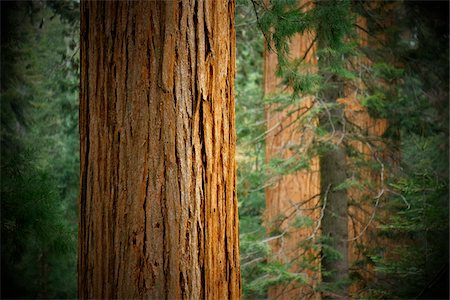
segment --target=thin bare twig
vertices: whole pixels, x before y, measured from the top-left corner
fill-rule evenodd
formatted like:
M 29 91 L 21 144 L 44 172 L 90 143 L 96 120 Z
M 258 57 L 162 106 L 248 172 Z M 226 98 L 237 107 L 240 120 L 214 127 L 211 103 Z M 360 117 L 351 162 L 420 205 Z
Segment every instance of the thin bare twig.
M 244 267 L 248 265 L 262 261 L 263 261 L 267 258 L 263 257 L 258 257 L 254 259 L 241 265 L 241 267 Z
M 316 34 L 313 40 L 307 49 L 305 53 L 302 58 L 302 60 L 303 62 L 306 58 L 309 52 L 310 51 L 317 40 L 317 34 Z
M 372 151 L 372 148 L 368 142 L 366 142 L 366 144 L 369 148 L 372 153 L 374 153 L 375 159 L 377 160 L 381 167 L 380 177 L 381 185 L 381 189 L 377 196 L 373 198 L 377 200 L 376 201 L 373 212 L 369 220 L 366 225 L 360 233 L 355 237 L 351 239 L 346 240 L 349 241 L 354 241 L 360 238 L 368 228 L 372 222 L 376 214 L 376 211 L 378 207 L 381 196 L 383 195 L 385 191 L 384 184 L 384 169 L 385 169 L 384 165 L 379 158 L 377 154 Z
M 266 243 L 273 240 L 280 238 L 282 238 L 287 232 L 285 231 L 279 235 L 270 237 L 265 239 L 260 242 L 262 243 Z
M 404 202 L 407 206 L 408 211 L 409 210 L 411 206 L 410 204 L 402 194 L 397 192 L 390 189 L 387 189 L 387 193 L 388 192 L 392 193 L 401 197 Z
M 313 231 L 311 235 L 307 238 L 304 240 L 309 240 L 315 238 L 315 236 L 321 225 L 322 220 L 324 216 L 324 214 L 326 207 L 328 194 L 330 189 L 332 185 L 330 184 L 329 184 L 324 195 L 323 205 L 321 210 L 319 219 L 316 226 Z
M 326 140 L 331 140 L 334 136 L 336 131 L 335 128 L 334 124 L 332 120 L 331 114 L 326 104 L 322 99 L 318 98 L 319 102 L 322 104 L 325 109 L 326 110 L 329 121 L 332 128 L 332 132 L 330 137 Z

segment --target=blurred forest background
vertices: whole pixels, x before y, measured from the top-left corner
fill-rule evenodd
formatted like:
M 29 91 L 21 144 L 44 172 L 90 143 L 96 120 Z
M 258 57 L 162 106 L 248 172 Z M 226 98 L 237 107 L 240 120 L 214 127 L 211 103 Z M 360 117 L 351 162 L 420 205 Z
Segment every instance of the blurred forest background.
M 78 88 L 79 84 L 78 73 L 79 8 L 77 2 L 51 1 L 24 1 L 8 2 L 2 1 L 1 6 L 1 254 L 2 298 L 76 298 L 76 253 L 77 231 L 76 203 L 79 183 Z
M 352 298 L 439 298 L 448 295 L 449 224 L 448 171 L 449 101 L 448 2 L 397 2 L 395 9 L 383 6 L 387 1 L 369 8 L 366 1 L 319 1 L 320 5 L 308 11 L 299 7 L 297 0 L 276 0 L 270 5 L 260 0 L 237 0 L 235 25 L 237 36 L 236 110 L 237 142 L 237 181 L 240 222 L 241 267 L 244 299 L 283 298 L 282 294 L 274 297 L 270 290 L 282 286 L 291 286 L 296 291 L 313 286 L 312 299 L 317 293 L 339 291 L 342 285 L 349 286 L 358 282 L 357 288 L 351 290 Z M 77 203 L 79 178 L 78 94 L 79 80 L 79 3 L 75 1 L 1 1 L 1 298 L 76 298 Z M 388 127 L 381 138 L 387 154 L 379 157 L 375 153 L 370 161 L 362 160 L 349 145 L 346 151 L 354 160 L 348 170 L 356 174 L 364 168 L 376 174 L 387 172 L 382 182 L 384 194 L 376 197 L 377 189 L 356 175 L 339 186 L 340 191 L 355 188 L 374 193 L 367 202 L 381 212 L 369 214 L 377 225 L 375 234 L 384 244 L 358 243 L 363 259 L 354 261 L 345 282 L 334 285 L 312 282 L 313 274 L 331 272 L 317 265 L 317 256 L 306 254 L 300 259 L 283 264 L 274 253 L 272 241 L 290 239 L 287 229 L 274 226 L 267 218 L 267 190 L 291 174 L 310 171 L 312 158 L 322 156 L 336 146 L 322 142 L 332 128 L 317 121 L 340 104 L 319 102 L 296 120 L 294 127 L 301 130 L 314 122 L 314 141 L 307 150 L 297 141 L 284 141 L 291 151 L 291 157 L 268 157 L 266 139 L 269 133 L 266 117 L 272 110 L 290 115 L 293 106 L 302 104 L 306 97 L 326 95 L 330 78 L 347 84 L 364 81 L 365 91 L 357 99 L 372 117 L 386 120 Z M 293 35 L 314 32 L 320 47 L 316 55 L 330 64 L 317 73 L 301 72 L 304 61 L 293 59 L 289 51 Z M 264 96 L 264 58 L 268 49 L 276 52 L 278 63 L 277 72 L 281 93 Z M 383 34 L 383 45 L 379 47 L 361 46 L 358 42 L 356 15 L 369 19 L 369 35 Z M 297 245 L 311 253 L 339 259 L 342 255 L 321 238 Z M 317 218 L 290 218 L 289 226 L 311 231 L 319 225 Z M 372 63 L 363 70 L 349 67 L 355 58 L 368 57 Z M 375 280 L 357 272 L 368 264 Z M 382 22 L 387 18 L 395 20 L 388 26 Z M 323 203 L 315 209 L 326 211 Z M 277 218 L 284 220 L 288 216 L 281 214 Z M 361 132 L 348 130 L 355 136 Z

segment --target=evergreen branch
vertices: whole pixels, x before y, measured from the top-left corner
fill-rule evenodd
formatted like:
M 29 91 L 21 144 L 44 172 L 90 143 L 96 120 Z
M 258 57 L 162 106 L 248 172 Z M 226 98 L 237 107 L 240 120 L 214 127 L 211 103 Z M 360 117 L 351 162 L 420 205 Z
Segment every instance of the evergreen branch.
M 258 4 L 256 0 L 251 0 L 252 4 L 255 14 L 257 21 L 258 28 L 259 28 L 263 35 L 267 45 L 270 51 L 276 53 L 276 52 L 272 47 L 271 42 L 270 44 L 271 39 L 270 38 L 267 34 L 268 33 L 264 31 L 261 25 L 260 19 L 260 15 L 259 17 L 257 6 L 263 6 L 263 9 L 267 11 L 268 11 L 268 8 L 264 5 Z
M 361 26 L 356 23 L 352 24 L 357 28 L 363 31 L 370 36 L 374 38 L 377 42 L 377 43 L 383 47 L 384 47 L 388 46 L 384 43 L 383 43 L 382 39 L 379 38 Z
M 297 207 L 301 206 L 309 202 L 318 197 L 322 194 L 318 193 L 307 199 L 299 203 L 292 203 L 290 200 L 292 206 L 296 209 L 281 221 L 280 226 L 288 219 L 292 217 L 295 211 L 299 211 Z M 317 207 L 307 208 L 301 208 L 301 210 L 314 210 L 322 206 L 315 206 Z
M 325 141 L 331 140 L 334 136 L 336 132 L 334 124 L 332 120 L 331 114 L 326 104 L 322 99 L 318 98 L 319 101 L 325 109 L 331 126 L 332 128 L 332 132 L 330 137 L 324 140 L 327 140 Z
M 305 60 L 309 52 L 312 48 L 313 46 L 316 42 L 318 38 L 317 34 L 316 34 L 313 40 L 310 44 L 305 52 L 305 53 L 302 58 L 303 62 Z
M 279 131 L 274 134 L 275 137 L 279 135 L 282 131 L 287 129 L 294 124 L 299 120 L 314 107 L 314 104 L 309 107 L 301 107 L 297 109 L 289 111 L 288 113 L 292 114 L 291 115 L 299 111 L 304 110 L 306 110 L 303 112 L 295 118 L 295 119 L 285 126 L 282 127 Z M 286 119 L 290 117 L 291 116 L 285 116 L 283 120 L 279 122 L 283 123 Z
M 371 216 L 371 217 L 364 228 L 363 229 L 356 237 L 346 240 L 348 241 L 354 241 L 360 238 L 368 228 L 372 222 L 375 216 L 376 212 L 376 210 L 379 204 L 379 200 L 380 200 L 382 194 L 379 194 L 376 199 L 376 204 L 375 202 L 374 210 Z M 385 190 L 381 191 L 384 192 L 384 191 Z
M 402 194 L 397 192 L 390 189 L 386 189 L 388 193 L 389 192 L 392 193 L 401 197 L 404 202 L 407 206 L 408 211 L 411 207 L 411 205 L 410 204 Z
M 249 265 L 252 264 L 260 262 L 266 260 L 266 258 L 264 257 L 258 257 L 254 259 L 241 265 L 241 267 L 244 267 Z
M 248 26 L 258 22 L 256 21 L 248 21 L 250 22 L 245 22 L 238 24 L 235 25 L 235 28 L 238 28 Z
M 79 45 L 72 51 L 74 51 L 70 57 L 68 59 L 66 58 L 60 63 L 59 64 L 55 64 L 49 71 L 46 76 L 49 78 L 57 71 L 59 71 L 63 69 L 67 61 L 71 61 L 72 61 L 75 56 L 79 51 L 80 49 L 80 45 Z
M 357 214 L 352 215 L 349 211 L 349 215 L 353 218 L 355 223 L 357 223 L 361 225 L 365 225 L 367 221 L 363 219 L 365 219 L 365 217 L 372 214 L 372 212 L 370 212 L 362 206 L 352 206 L 358 211 Z M 356 215 L 360 213 L 360 217 Z
M 276 236 L 273 236 L 265 239 L 260 242 L 262 243 L 266 243 L 273 240 L 280 238 L 282 238 L 287 232 L 288 231 L 283 231 L 282 233 Z
M 297 290 L 298 288 L 297 286 L 289 284 L 285 284 L 282 286 L 282 290 L 276 295 L 272 299 L 276 300 L 277 299 L 290 292 L 293 291 Z M 307 296 L 302 294 L 303 298 L 304 297 Z M 298 273 L 291 273 L 294 274 L 300 274 Z M 293 280 L 290 282 L 294 281 L 296 280 Z
M 377 17 L 381 16 L 380 15 L 379 13 L 378 15 L 371 12 L 371 9 L 367 9 L 365 5 L 363 5 L 369 3 L 369 5 L 370 5 L 369 1 L 363 1 L 363 3 L 361 6 L 364 11 L 366 14 L 366 16 L 369 16 L 376 24 L 381 31 L 385 31 L 386 27 L 384 24 L 380 23 Z
M 245 146 L 263 141 L 268 134 L 279 126 L 280 126 L 282 121 L 280 121 L 275 124 L 275 125 L 258 136 L 252 140 L 245 144 L 243 145 Z
M 385 192 L 384 183 L 384 172 L 385 168 L 383 163 L 381 161 L 376 153 L 372 151 L 372 148 L 368 142 L 366 144 L 369 148 L 372 153 L 374 153 L 375 159 L 377 160 L 381 167 L 380 177 L 381 185 L 381 189 L 377 196 L 373 199 L 377 199 L 374 207 L 373 212 L 369 220 L 366 225 L 360 233 L 355 237 L 351 239 L 346 240 L 349 241 L 354 241 L 360 238 L 368 228 L 372 222 L 375 216 L 379 203 L 381 197 L 384 193 Z
M 249 192 L 257 192 L 271 186 L 275 184 L 273 181 L 267 181 L 269 182 L 257 188 L 249 190 L 251 191 Z
M 245 144 L 244 145 L 244 146 L 260 142 L 264 139 L 265 139 L 267 135 L 281 125 L 284 121 L 290 117 L 291 116 L 287 115 L 283 117 L 283 119 L 278 122 L 273 126 L 252 140 Z M 302 107 L 299 108 L 294 110 L 288 111 L 291 115 L 296 112 L 301 110 L 306 109 L 303 113 L 290 123 L 289 124 L 278 131 L 275 135 L 276 136 L 282 132 L 282 130 L 283 130 L 289 127 L 297 121 L 302 117 L 314 107 L 314 105 L 310 105 L 312 106 L 306 108 Z
M 376 145 L 372 142 L 377 141 L 382 141 L 382 139 L 381 137 L 372 135 L 372 136 L 367 135 L 363 135 L 359 133 L 354 133 L 349 135 L 356 140 L 367 144 L 367 143 L 374 147 L 376 147 Z M 359 131 L 357 132 L 364 132 L 365 130 L 360 126 L 352 121 L 348 118 L 346 118 L 346 122 L 353 126 L 354 127 Z

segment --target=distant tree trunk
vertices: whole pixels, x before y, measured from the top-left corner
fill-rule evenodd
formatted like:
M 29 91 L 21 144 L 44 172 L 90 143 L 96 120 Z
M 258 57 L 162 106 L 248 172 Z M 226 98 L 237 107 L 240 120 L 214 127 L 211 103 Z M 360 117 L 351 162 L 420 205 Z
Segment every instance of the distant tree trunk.
M 348 208 L 348 229 L 349 235 L 348 256 L 351 273 L 355 275 L 349 290 L 351 294 L 365 297 L 369 297 L 367 286 L 378 280 L 372 261 L 367 258 L 367 253 L 370 249 L 382 247 L 385 253 L 391 253 L 392 245 L 388 244 L 386 239 L 379 235 L 379 224 L 389 219 L 388 213 L 382 204 L 385 191 L 385 182 L 389 176 L 385 170 L 392 167 L 395 162 L 388 158 L 388 149 L 383 136 L 388 127 L 388 123 L 386 119 L 375 118 L 370 115 L 366 107 L 361 104 L 360 98 L 369 88 L 360 80 L 357 89 L 353 88 L 347 89 L 346 98 L 338 99 L 339 103 L 344 104 L 346 119 L 364 131 L 366 142 L 356 139 L 348 145 L 361 154 L 368 163 L 372 162 L 378 167 L 375 171 L 372 166 L 359 167 L 360 180 L 367 183 L 365 189 L 351 188 L 347 191 L 349 198 L 358 200 L 352 202 Z M 380 41 L 385 37 L 368 33 L 368 20 L 364 17 L 358 16 L 356 21 L 358 25 L 357 31 L 359 46 L 363 48 L 369 47 L 373 49 L 381 48 Z M 365 68 L 370 67 L 374 62 L 367 56 L 355 58 L 352 63 L 358 73 Z M 389 11 L 385 11 L 383 22 L 393 21 Z M 375 8 L 381 3 L 373 2 L 368 5 Z M 398 8 L 398 3 L 382 4 Z M 384 162 L 389 161 L 389 168 L 380 165 Z M 379 86 L 387 84 L 380 81 L 376 83 Z
M 384 182 L 386 175 L 383 165 L 380 171 L 374 171 L 372 167 L 357 165 L 347 153 L 350 148 L 360 154 L 367 163 L 373 161 L 378 167 L 386 153 L 386 147 L 382 141 L 382 136 L 387 128 L 387 120 L 371 117 L 366 107 L 362 105 L 360 100 L 361 96 L 367 89 L 363 81 L 359 80 L 349 84 L 335 82 L 337 89 L 327 89 L 328 100 L 342 105 L 340 109 L 330 110 L 330 119 L 335 120 L 334 125 L 335 134 L 338 138 L 345 133 L 339 120 L 344 120 L 356 128 L 357 132 L 367 141 L 347 138 L 346 146 L 339 145 L 332 151 L 321 157 L 321 170 L 322 194 L 327 197 L 326 208 L 322 224 L 322 231 L 324 236 L 334 237 L 331 242 L 333 247 L 342 257 L 338 260 L 331 260 L 324 256 L 322 262 L 324 269 L 332 272 L 331 276 L 323 277 L 324 282 L 336 283 L 346 279 L 352 274 L 358 273 L 358 279 L 353 279 L 347 292 L 346 285 L 340 290 L 340 296 L 347 297 L 348 291 L 353 295 L 363 296 L 365 292 L 363 288 L 376 279 L 373 267 L 366 258 L 367 249 L 386 245 L 385 241 L 377 237 L 377 230 L 378 222 L 373 219 L 377 213 L 378 219 L 382 219 L 379 202 L 384 192 Z M 365 186 L 363 191 L 357 187 L 333 191 L 333 187 L 345 181 L 348 177 L 347 171 L 358 173 L 357 177 Z M 367 32 L 367 20 L 359 15 L 357 21 L 358 26 L 357 30 L 359 46 L 364 48 L 369 46 L 369 36 Z M 368 57 L 358 57 L 351 60 L 356 72 L 372 64 Z M 370 46 L 374 48 L 380 46 L 376 42 L 371 40 Z M 325 124 L 330 122 L 325 117 L 321 123 Z
M 361 106 L 360 100 L 367 88 L 362 80 L 348 82 L 331 77 L 319 98 L 330 106 L 326 115 L 319 120 L 319 125 L 326 128 L 331 134 L 332 150 L 321 155 L 319 164 L 318 158 L 311 159 L 309 170 L 281 176 L 274 185 L 266 188 L 266 218 L 268 227 L 278 227 L 279 238 L 274 239 L 269 242 L 276 259 L 283 263 L 312 259 L 299 243 L 312 234 L 329 240 L 333 253 L 327 252 L 328 247 L 323 249 L 321 262 L 313 261 L 314 266 L 322 265 L 325 272 L 311 271 L 307 274 L 315 280 L 310 286 L 278 285 L 269 289 L 269 298 L 284 299 L 317 297 L 346 298 L 350 295 L 364 295 L 363 289 L 372 281 L 376 280 L 373 266 L 367 258 L 367 249 L 385 242 L 376 236 L 378 223 L 374 218 L 376 214 L 379 219 L 384 219 L 378 201 L 383 193 L 383 182 L 386 175 L 384 171 L 374 171 L 371 167 L 356 165 L 353 157 L 349 153 L 351 148 L 359 153 L 367 163 L 371 161 L 379 166 L 381 156 L 385 156 L 384 146 L 381 138 L 387 127 L 387 120 L 370 117 L 366 107 Z M 305 99 L 300 107 L 290 107 L 281 112 L 269 107 L 266 114 L 267 120 L 266 156 L 268 161 L 274 157 L 292 158 L 293 152 L 289 146 L 300 143 L 303 148 L 308 144 L 308 133 L 304 126 L 303 131 L 293 126 L 300 113 L 286 113 L 306 109 L 310 104 L 310 99 Z M 290 53 L 293 58 L 305 57 L 309 64 L 318 64 L 318 69 L 327 79 L 330 75 L 324 73 L 331 62 L 325 57 L 317 62 L 315 58 L 317 47 L 324 49 L 328 46 L 321 36 L 317 36 L 318 46 L 314 45 L 310 48 L 312 38 L 306 34 L 293 37 L 290 43 Z M 264 87 L 266 95 L 278 92 L 279 81 L 275 76 L 276 54 L 266 51 Z M 318 232 L 303 228 L 299 230 L 290 224 L 297 216 L 310 216 L 314 222 L 321 225 Z M 370 44 L 366 20 L 359 16 L 357 20 L 360 47 L 366 47 Z M 359 187 L 337 188 L 348 179 L 349 173 L 358 173 L 357 180 L 367 184 L 362 192 Z M 324 282 L 337 286 L 321 294 L 310 288 L 317 285 L 320 275 Z M 368 58 L 358 57 L 351 59 L 352 64 L 346 67 L 362 68 L 372 65 Z M 358 274 L 360 280 L 352 280 L 350 287 L 348 280 L 351 273 Z M 352 139 L 352 132 L 357 132 L 363 139 Z M 378 42 L 372 41 L 370 47 L 379 47 Z M 317 207 L 324 208 L 322 217 L 318 212 Z M 313 197 L 321 195 L 321 203 Z M 290 271 L 299 271 L 294 264 Z M 319 4 L 326 5 L 331 2 L 324 1 Z M 347 122 L 347 129 L 344 128 L 343 122 Z
M 348 199 L 347 193 L 345 189 L 341 189 L 335 190 L 334 188 L 341 184 L 347 179 L 346 169 L 346 152 L 344 146 L 336 144 L 336 148 L 325 153 L 320 158 L 320 175 L 322 202 L 322 206 L 325 206 L 322 222 L 322 236 L 326 238 L 332 248 L 339 255 L 339 259 L 327 253 L 324 249 L 323 253 L 322 262 L 323 269 L 327 271 L 329 275 L 323 275 L 323 282 L 335 283 L 342 282 L 348 278 L 348 221 L 347 217 Z M 341 110 L 337 109 L 332 109 L 330 113 L 331 118 L 335 119 L 341 115 Z M 335 133 L 339 137 L 342 133 L 341 125 L 334 123 Z M 343 297 L 346 297 L 346 289 L 343 287 L 336 291 Z M 322 125 L 329 121 L 322 119 Z M 333 96 L 332 92 L 327 96 Z M 328 98 L 336 100 L 337 98 Z
M 320 156 L 320 187 L 322 203 L 324 210 L 323 218 L 321 223 L 322 237 L 333 252 L 322 248 L 322 266 L 325 271 L 322 275 L 323 282 L 335 285 L 332 297 L 347 298 L 348 290 L 344 283 L 348 278 L 349 273 L 348 254 L 348 197 L 346 189 L 337 188 L 347 180 L 347 159 L 346 149 L 341 140 L 344 136 L 343 125 L 343 107 L 334 105 L 338 99 L 344 95 L 344 82 L 326 71 L 333 63 L 334 58 L 325 51 L 319 58 L 318 64 L 319 72 L 327 81 L 319 95 L 322 100 L 326 110 L 319 119 L 319 126 L 326 129 L 330 134 L 331 148 L 324 151 Z M 318 26 L 318 51 L 329 48 L 330 38 L 323 33 L 322 24 Z M 317 2 L 317 6 L 338 6 L 337 2 L 331 1 Z M 323 26 L 332 28 L 332 24 L 325 24 Z M 322 298 L 327 298 L 328 294 L 324 292 Z M 344 36 L 338 36 L 332 38 L 344 38 Z
M 234 1 L 201 1 L 86 1 L 81 3 L 81 88 L 80 111 L 81 163 L 81 187 L 79 207 L 78 286 L 80 298 L 236 299 L 241 297 L 240 280 L 238 219 L 235 185 L 235 147 L 234 92 L 235 58 Z
M 311 159 L 309 169 L 279 176 L 265 191 L 266 197 L 265 223 L 270 235 L 278 235 L 278 238 L 271 240 L 269 244 L 276 260 L 280 263 L 291 265 L 290 272 L 305 274 L 307 283 L 289 282 L 269 288 L 268 298 L 280 300 L 286 299 L 319 299 L 320 295 L 315 289 L 320 279 L 320 272 L 311 270 L 319 268 L 320 260 L 311 259 L 311 257 L 319 257 L 319 251 L 313 250 L 309 247 L 315 240 L 312 236 L 319 237 L 319 232 L 315 232 L 316 223 L 312 226 L 293 226 L 296 220 L 308 218 L 314 222 L 318 222 L 320 211 L 320 184 L 319 163 L 318 156 Z M 312 133 L 299 130 L 298 122 L 301 117 L 313 104 L 313 98 L 306 97 L 300 105 L 291 105 L 280 112 L 274 104 L 266 107 L 267 134 L 266 139 L 266 161 L 276 158 L 288 159 L 298 155 L 289 145 L 301 145 L 310 141 L 313 137 Z M 293 58 L 300 58 L 305 56 L 305 62 L 311 65 L 310 73 L 315 72 L 312 66 L 317 65 L 313 33 L 306 33 L 293 36 L 290 46 L 290 52 Z M 265 53 L 264 80 L 264 92 L 267 97 L 280 92 L 280 79 L 275 76 L 277 65 L 277 54 L 266 49 Z M 306 4 L 306 1 L 299 1 L 299 5 Z M 277 234 L 270 233 L 275 229 Z

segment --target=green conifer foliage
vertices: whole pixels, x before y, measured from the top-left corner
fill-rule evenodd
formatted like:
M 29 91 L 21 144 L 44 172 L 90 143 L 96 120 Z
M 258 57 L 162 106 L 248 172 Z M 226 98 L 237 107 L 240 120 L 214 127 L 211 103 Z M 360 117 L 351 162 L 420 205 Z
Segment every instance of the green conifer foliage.
M 264 107 L 262 103 L 262 83 L 263 41 L 261 33 L 257 29 L 257 24 L 251 4 L 246 0 L 238 0 L 236 7 L 236 25 L 237 51 L 236 99 L 237 151 L 237 188 L 239 204 L 240 226 L 241 270 L 243 285 L 243 298 L 258 298 L 265 297 L 266 289 L 266 281 L 260 279 L 266 275 L 267 258 L 269 254 L 269 248 L 267 244 L 261 241 L 265 238 L 265 230 L 262 224 L 262 215 L 265 203 L 263 184 L 264 180 Z
M 373 29 L 388 32 L 386 45 L 374 54 L 381 58 L 375 68 L 373 74 L 392 84 L 387 89 L 383 90 L 376 86 L 371 87 L 372 95 L 364 100 L 372 113 L 384 116 L 390 121 L 390 127 L 387 134 L 396 153 L 397 165 L 393 170 L 394 174 L 389 183 L 390 198 L 386 206 L 390 217 L 381 227 L 379 233 L 394 245 L 391 255 L 381 248 L 371 249 L 369 255 L 383 279 L 371 286 L 374 296 L 393 298 L 445 299 L 449 297 L 448 276 L 449 247 L 448 242 L 449 223 L 448 144 L 449 129 L 448 118 L 448 93 L 449 89 L 448 48 L 449 35 L 448 2 L 405 2 L 402 9 L 393 11 L 396 24 L 390 28 L 383 28 L 374 22 Z
M 2 2 L 1 101 L 1 178 L 2 298 L 72 298 L 76 296 L 76 216 L 75 209 L 78 185 L 78 98 L 77 51 L 78 27 L 61 16 L 57 8 L 50 8 L 48 2 L 21 1 L 17 2 Z M 72 16 L 78 15 L 77 2 L 66 1 L 58 4 L 72 9 Z

